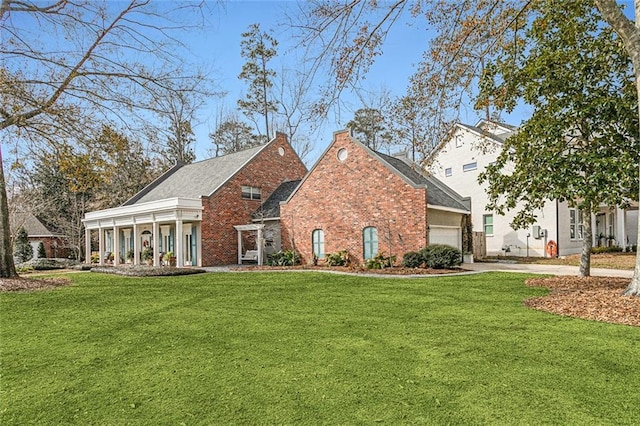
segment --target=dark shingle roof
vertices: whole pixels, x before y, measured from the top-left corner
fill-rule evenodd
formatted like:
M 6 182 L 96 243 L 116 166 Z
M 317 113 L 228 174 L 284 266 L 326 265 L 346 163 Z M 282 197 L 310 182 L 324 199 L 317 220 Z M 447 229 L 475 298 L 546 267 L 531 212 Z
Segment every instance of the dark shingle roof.
M 181 166 L 176 166 L 124 204 L 129 205 L 177 197 L 198 199 L 202 196 L 209 196 L 234 175 L 262 149 L 267 145 L 262 145 L 250 149 Z
M 34 237 L 53 236 L 60 235 L 47 227 L 44 222 L 31 213 L 25 212 L 20 212 L 15 214 L 10 225 L 11 232 L 14 233 L 22 227 L 24 228 L 29 237 Z
M 269 197 L 252 215 L 253 219 L 271 219 L 280 217 L 280 202 L 286 201 L 298 186 L 302 180 L 295 180 L 293 181 L 287 181 L 282 183 Z
M 427 185 L 427 201 L 429 205 L 449 208 L 461 210 L 470 211 L 470 204 L 469 200 L 462 197 L 442 182 L 432 176 L 425 176 L 418 170 L 416 166 L 408 163 L 402 159 L 377 152 L 374 153 L 381 158 L 397 172 L 415 185 Z

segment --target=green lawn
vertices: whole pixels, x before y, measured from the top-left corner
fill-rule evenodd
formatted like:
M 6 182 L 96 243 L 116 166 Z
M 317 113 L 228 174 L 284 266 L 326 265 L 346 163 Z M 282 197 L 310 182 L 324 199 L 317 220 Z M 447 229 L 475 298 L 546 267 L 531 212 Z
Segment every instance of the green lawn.
M 73 286 L 50 291 L 0 295 L 0 422 L 4 425 L 45 424 L 117 425 L 132 424 L 472 424 L 637 424 L 640 411 L 640 328 L 572 319 L 525 309 L 521 300 L 545 291 L 524 286 L 523 274 L 492 274 L 416 279 L 380 279 L 312 273 L 232 273 L 177 277 L 130 278 L 92 273 L 72 274 Z

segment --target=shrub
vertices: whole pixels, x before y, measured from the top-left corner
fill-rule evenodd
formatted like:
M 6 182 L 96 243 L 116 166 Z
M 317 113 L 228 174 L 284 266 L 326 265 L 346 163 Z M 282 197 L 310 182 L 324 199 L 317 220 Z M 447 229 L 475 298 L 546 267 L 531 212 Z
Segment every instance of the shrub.
M 623 250 L 621 247 L 617 246 L 611 246 L 609 247 L 605 246 L 601 246 L 599 247 L 592 247 L 591 249 L 591 253 L 594 254 L 609 253 L 622 252 Z
M 24 227 L 20 227 L 14 241 L 13 248 L 13 254 L 19 263 L 25 262 L 33 258 L 33 248 L 29 242 L 28 238 L 28 234 Z
M 301 259 L 299 254 L 293 250 L 288 250 L 282 251 L 282 250 L 268 255 L 265 263 L 269 266 L 292 266 L 296 265 L 300 263 Z
M 393 266 L 396 260 L 396 256 L 385 256 L 384 253 L 378 253 L 375 257 L 371 259 L 366 261 L 366 265 L 367 269 L 382 269 Z
M 46 251 L 43 243 L 42 241 L 38 243 L 37 250 L 37 258 L 46 258 Z
M 91 256 L 91 262 L 92 264 L 96 264 L 100 262 L 100 255 L 97 253 L 92 253 Z
M 424 263 L 424 259 L 421 253 L 415 251 L 411 251 L 404 254 L 402 262 L 403 266 L 410 268 L 416 268 L 420 267 Z
M 141 256 L 142 260 L 145 261 L 152 260 L 153 258 L 153 248 L 149 247 L 145 247 L 142 251 Z
M 126 254 L 126 259 L 132 261 L 134 258 L 134 251 L 133 249 L 129 249 Z
M 430 268 L 439 269 L 451 268 L 459 266 L 462 262 L 462 254 L 460 250 L 454 247 L 442 244 L 434 244 L 426 247 L 421 250 L 421 253 L 424 259 L 426 266 Z
M 349 254 L 347 250 L 342 250 L 335 253 L 330 253 L 326 255 L 326 266 L 349 266 L 350 262 L 350 258 Z

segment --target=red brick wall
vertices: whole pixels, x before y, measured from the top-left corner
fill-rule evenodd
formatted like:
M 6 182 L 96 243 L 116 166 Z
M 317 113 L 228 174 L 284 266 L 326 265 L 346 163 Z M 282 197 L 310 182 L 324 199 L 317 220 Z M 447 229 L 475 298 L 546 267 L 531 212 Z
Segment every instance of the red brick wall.
M 405 252 L 419 249 L 427 245 L 427 214 L 426 189 L 413 187 L 376 158 L 358 143 L 352 141 L 347 131 L 335 134 L 333 143 L 289 202 L 281 207 L 282 241 L 283 247 L 291 247 L 292 240 L 306 263 L 312 262 L 312 250 L 311 237 L 313 229 L 323 229 L 325 236 L 325 253 L 331 253 L 346 249 L 356 262 L 363 262 L 363 249 L 362 232 L 365 227 L 372 226 L 378 228 L 379 251 L 396 256 L 398 263 Z M 338 161 L 337 154 L 342 147 L 348 150 L 348 157 L 344 162 Z
M 282 134 L 278 134 L 275 140 L 262 150 L 259 154 L 212 196 L 202 200 L 204 209 L 202 216 L 202 250 L 203 266 L 225 265 L 237 263 L 237 232 L 232 226 L 251 223 L 251 215 L 270 195 L 282 182 L 301 179 L 306 175 L 307 169 L 291 147 L 286 141 L 286 137 Z M 262 188 L 261 200 L 244 200 L 241 196 L 241 189 L 243 185 Z M 285 152 L 283 156 L 278 153 L 278 148 L 283 148 Z

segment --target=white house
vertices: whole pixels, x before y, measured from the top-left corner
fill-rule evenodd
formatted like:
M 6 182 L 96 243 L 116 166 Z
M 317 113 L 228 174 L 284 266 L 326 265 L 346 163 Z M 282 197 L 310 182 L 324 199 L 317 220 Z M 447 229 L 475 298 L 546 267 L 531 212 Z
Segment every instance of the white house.
M 548 256 L 554 252 L 561 256 L 580 252 L 583 240 L 583 229 L 581 216 L 578 210 L 569 207 L 568 203 L 549 200 L 542 209 L 536 212 L 537 222 L 527 229 L 515 230 L 509 225 L 516 214 L 509 212 L 502 216 L 486 209 L 488 198 L 485 185 L 478 184 L 478 175 L 490 164 L 496 161 L 506 139 L 516 131 L 516 127 L 504 124 L 481 120 L 474 126 L 459 123 L 453 128 L 448 137 L 437 146 L 427 159 L 427 170 L 462 196 L 471 196 L 473 232 L 483 232 L 486 239 L 486 254 L 490 256 L 502 255 L 521 256 Z M 637 231 L 638 203 L 634 203 L 630 208 L 626 210 L 604 206 L 592 217 L 594 246 L 605 244 L 616 244 L 622 247 L 635 244 L 637 240 Z

